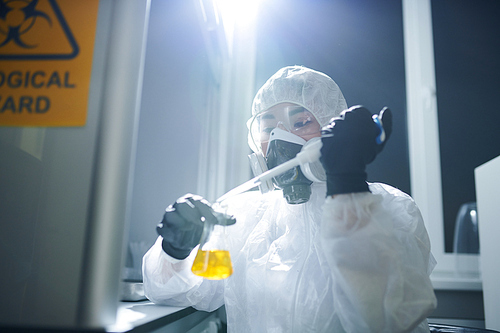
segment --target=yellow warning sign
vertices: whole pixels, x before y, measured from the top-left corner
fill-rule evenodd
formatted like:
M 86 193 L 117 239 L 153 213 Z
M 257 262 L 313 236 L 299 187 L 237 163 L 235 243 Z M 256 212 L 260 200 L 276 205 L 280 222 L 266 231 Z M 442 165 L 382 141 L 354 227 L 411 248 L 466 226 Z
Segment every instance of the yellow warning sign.
M 67 0 L 0 0 L 0 126 L 82 126 L 86 124 L 88 98 L 99 0 L 87 0 L 83 1 Z

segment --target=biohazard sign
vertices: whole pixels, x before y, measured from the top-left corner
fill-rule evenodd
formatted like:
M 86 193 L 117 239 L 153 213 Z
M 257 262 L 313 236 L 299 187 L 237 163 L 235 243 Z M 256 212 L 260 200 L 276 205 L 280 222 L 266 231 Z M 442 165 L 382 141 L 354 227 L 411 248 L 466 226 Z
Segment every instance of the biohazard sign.
M 99 0 L 87 0 L 83 1 L 67 0 L 0 0 L 0 126 L 82 126 L 86 124 L 89 88 Z

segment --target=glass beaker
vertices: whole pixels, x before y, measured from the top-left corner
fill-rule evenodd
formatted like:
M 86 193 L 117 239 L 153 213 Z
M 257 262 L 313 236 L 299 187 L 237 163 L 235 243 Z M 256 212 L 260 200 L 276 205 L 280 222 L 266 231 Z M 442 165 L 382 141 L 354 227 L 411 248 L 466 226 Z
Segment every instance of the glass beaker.
M 453 249 L 455 253 L 468 253 L 479 254 L 479 237 L 478 228 L 477 207 L 475 202 L 470 202 L 462 205 L 461 206 L 457 215 L 455 227 L 454 240 Z
M 477 257 L 480 252 L 477 209 L 475 201 L 462 204 L 457 215 L 454 236 L 453 249 L 455 260 L 455 273 L 461 276 L 471 276 L 471 274 L 477 275 L 480 271 L 479 264 Z
M 194 274 L 207 279 L 217 280 L 224 279 L 232 275 L 233 271 L 230 255 L 226 242 L 226 219 L 216 213 L 218 223 L 213 223 L 205 220 L 203 233 L 202 234 L 199 247 L 198 252 L 191 269 Z

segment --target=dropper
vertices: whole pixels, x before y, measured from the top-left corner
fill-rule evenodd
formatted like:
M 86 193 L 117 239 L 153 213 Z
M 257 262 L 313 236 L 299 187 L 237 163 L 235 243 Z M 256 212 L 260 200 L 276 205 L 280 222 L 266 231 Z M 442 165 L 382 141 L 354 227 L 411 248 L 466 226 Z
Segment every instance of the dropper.
M 322 140 L 317 140 L 309 145 L 305 145 L 301 151 L 296 156 L 296 157 L 269 170 L 234 188 L 217 199 L 215 202 L 219 204 L 228 198 L 247 191 L 258 186 L 263 182 L 271 179 L 298 165 L 304 165 L 307 163 L 312 163 L 316 161 L 320 158 L 321 154 Z M 372 119 L 379 129 L 379 133 L 376 139 L 377 144 L 382 144 L 386 139 L 386 135 L 382 121 L 382 116 L 385 111 L 389 111 L 389 116 L 391 115 L 389 110 L 386 106 L 380 113 L 380 116 L 376 114 L 372 116 Z
M 216 203 L 220 203 L 228 198 L 247 191 L 258 186 L 263 182 L 281 174 L 294 167 L 300 165 L 307 163 L 312 163 L 318 160 L 321 155 L 320 150 L 322 146 L 322 140 L 318 140 L 308 145 L 306 145 L 294 158 L 271 169 L 234 188 L 223 195 L 216 200 Z

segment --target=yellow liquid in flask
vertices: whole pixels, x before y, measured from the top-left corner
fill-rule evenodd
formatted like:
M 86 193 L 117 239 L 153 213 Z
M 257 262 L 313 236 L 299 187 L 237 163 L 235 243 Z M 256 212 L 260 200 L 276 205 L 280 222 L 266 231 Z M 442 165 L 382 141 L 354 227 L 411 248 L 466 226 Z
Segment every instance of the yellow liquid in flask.
M 225 250 L 212 250 L 206 251 L 198 250 L 198 252 L 191 269 L 194 274 L 208 279 L 217 280 L 224 279 L 228 277 L 233 273 L 233 269 L 230 257 L 229 251 Z

